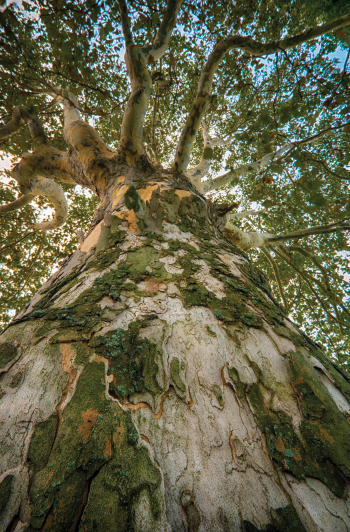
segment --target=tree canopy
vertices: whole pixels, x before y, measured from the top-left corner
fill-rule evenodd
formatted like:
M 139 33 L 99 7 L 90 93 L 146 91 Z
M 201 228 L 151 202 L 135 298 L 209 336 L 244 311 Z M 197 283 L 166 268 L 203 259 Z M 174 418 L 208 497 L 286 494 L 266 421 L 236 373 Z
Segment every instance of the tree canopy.
M 245 248 L 257 267 L 266 273 L 276 295 L 293 320 L 343 364 L 349 365 L 350 289 L 347 221 L 350 217 L 349 181 L 350 105 L 349 99 L 350 57 L 349 3 L 345 0 L 316 0 L 312 4 L 305 0 L 267 2 L 218 0 L 214 2 L 183 1 L 167 51 L 158 59 L 151 56 L 149 66 L 152 76 L 152 91 L 143 126 L 143 140 L 148 158 L 163 167 L 177 166 L 179 172 L 187 166 L 186 158 L 190 157 L 190 174 L 211 203 L 230 203 L 235 229 L 226 228 L 228 237 L 241 239 L 239 231 L 264 233 L 269 242 L 260 249 Z M 39 1 L 3 6 L 0 16 L 0 37 L 1 121 L 7 125 L 14 117 L 14 109 L 20 105 L 39 116 L 50 144 L 61 150 L 67 150 L 62 134 L 63 118 L 58 90 L 68 90 L 78 98 L 80 110 L 112 149 L 117 149 L 126 104 L 130 95 L 130 85 L 124 60 L 125 46 L 118 3 L 110 1 Z M 98 199 L 88 191 L 67 182 L 62 185 L 70 204 L 67 223 L 48 233 L 32 227 L 33 222 L 49 216 L 50 202 L 41 195 L 18 211 L 2 213 L 0 242 L 1 320 L 6 325 L 12 312 L 20 310 L 64 257 L 75 249 L 78 242 L 77 231 L 88 230 Z M 146 47 L 157 37 L 166 7 L 165 2 L 129 0 L 128 8 L 135 45 Z M 201 97 L 202 69 L 210 70 L 210 61 L 218 67 L 212 71 L 212 93 L 206 104 L 204 121 L 196 136 L 191 154 L 183 148 L 189 128 L 193 103 Z M 30 129 L 25 125 L 1 141 L 1 151 L 17 159 L 34 148 Z M 6 204 L 19 198 L 18 184 L 8 174 L 0 189 L 0 204 Z M 290 235 L 285 241 L 270 235 Z M 310 227 L 319 229 L 297 233 Z M 343 16 L 342 23 L 332 23 Z

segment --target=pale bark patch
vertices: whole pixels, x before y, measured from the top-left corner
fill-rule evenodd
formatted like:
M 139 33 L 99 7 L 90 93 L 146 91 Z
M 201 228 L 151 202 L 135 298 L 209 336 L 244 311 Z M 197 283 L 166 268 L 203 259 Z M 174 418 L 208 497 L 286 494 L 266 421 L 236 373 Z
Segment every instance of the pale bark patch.
M 163 228 L 164 230 L 163 235 L 165 240 L 173 239 L 177 240 L 181 242 L 188 243 L 192 240 L 198 242 L 193 236 L 194 235 L 190 232 L 182 232 L 177 225 L 168 223 L 169 222 L 164 222 L 163 224 Z
M 226 291 L 224 287 L 224 283 L 211 275 L 209 267 L 204 260 L 200 259 L 201 260 L 193 260 L 193 262 L 201 267 L 199 271 L 194 274 L 194 276 L 197 280 L 199 282 L 205 286 L 207 290 L 214 293 L 219 300 L 226 296 Z
M 158 260 L 163 263 L 166 271 L 171 274 L 182 274 L 184 270 L 181 268 L 177 266 L 173 266 L 173 264 L 177 261 L 176 257 L 170 256 L 165 256 L 167 257 L 162 257 Z

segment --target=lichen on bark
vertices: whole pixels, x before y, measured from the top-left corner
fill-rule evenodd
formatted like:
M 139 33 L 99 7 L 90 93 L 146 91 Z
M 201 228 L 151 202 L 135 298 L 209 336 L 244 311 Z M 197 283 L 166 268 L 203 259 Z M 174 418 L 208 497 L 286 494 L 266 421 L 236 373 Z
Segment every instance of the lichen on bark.
M 1 381 L 3 397 L 0 404 L 4 411 L 12 405 L 3 428 L 1 503 L 3 526 L 7 527 L 16 515 L 24 527 L 20 530 L 139 531 L 216 530 L 329 530 L 334 520 L 330 513 L 327 526 L 321 523 L 323 512 L 337 512 L 345 531 L 348 500 L 349 382 L 315 346 L 293 326 L 274 299 L 264 279 L 249 263 L 246 257 L 219 235 L 205 201 L 191 190 L 172 187 L 169 174 L 165 183 L 155 174 L 149 187 L 136 182 L 122 193 L 114 206 L 96 226 L 77 251 L 3 334 L 1 353 L 7 369 Z M 29 481 L 19 489 L 19 477 L 25 473 Z M 328 492 L 327 506 L 319 500 Z M 317 493 L 319 512 L 313 511 Z

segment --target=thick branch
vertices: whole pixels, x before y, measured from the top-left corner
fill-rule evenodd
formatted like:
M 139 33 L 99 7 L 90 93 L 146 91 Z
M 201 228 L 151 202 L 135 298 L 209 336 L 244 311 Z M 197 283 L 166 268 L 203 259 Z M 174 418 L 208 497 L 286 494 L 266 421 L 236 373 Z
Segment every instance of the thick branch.
M 294 37 L 279 41 L 265 44 L 257 42 L 250 37 L 237 36 L 230 36 L 223 40 L 218 44 L 210 55 L 202 70 L 200 78 L 196 97 L 179 140 L 174 161 L 174 168 L 178 171 L 184 173 L 187 168 L 193 143 L 199 129 L 201 121 L 205 113 L 210 102 L 211 90 L 213 78 L 221 61 L 229 50 L 238 48 L 252 55 L 258 56 L 271 54 L 286 49 L 295 47 L 303 43 L 344 26 L 350 24 L 350 14 L 346 15 L 328 23 L 310 30 Z
M 86 167 L 100 156 L 110 158 L 115 155 L 106 145 L 95 129 L 86 122 L 82 120 L 79 110 L 79 105 L 75 97 L 69 94 L 69 99 L 64 97 L 63 109 L 64 107 L 64 137 L 66 141 L 75 151 L 80 162 Z
M 182 4 L 182 0 L 168 0 L 166 9 L 163 20 L 152 45 L 145 45 L 142 49 L 147 59 L 151 58 L 155 61 L 161 58 L 164 54 L 168 47 L 168 46 L 172 32 L 176 24 L 176 20 Z
M 23 195 L 14 201 L 8 204 L 2 205 L 0 205 L 0 214 L 9 212 L 20 209 L 29 203 L 33 200 L 35 196 L 30 194 L 26 194 L 28 195 Z
M 54 219 L 48 222 L 36 223 L 31 225 L 33 228 L 45 231 L 56 229 L 65 223 L 68 212 L 68 205 L 63 191 L 59 185 L 50 179 L 44 178 L 39 179 L 37 178 L 33 178 L 30 185 L 31 194 L 35 195 L 44 196 L 52 202 L 55 212 Z
M 323 136 L 331 132 L 350 125 L 350 121 L 343 124 L 325 129 L 318 133 L 300 141 L 291 142 L 275 151 L 268 154 L 256 161 L 239 167 L 228 172 L 212 180 L 208 180 L 197 184 L 198 189 L 203 195 L 213 190 L 216 190 L 230 183 L 233 179 L 243 175 L 253 170 L 259 171 L 262 168 L 286 156 L 290 151 L 296 147 L 304 145 L 309 143 L 314 142 Z
M 285 310 L 288 314 L 288 305 L 287 300 L 285 296 L 281 280 L 279 273 L 278 267 L 275 261 L 268 251 L 267 249 L 262 248 L 262 251 L 268 261 L 273 269 L 274 274 L 276 282 L 278 287 L 279 293 L 284 305 L 285 309 Z
M 131 158 L 129 162 L 132 163 L 142 155 L 143 151 L 143 124 L 151 92 L 152 85 L 152 81 L 146 65 L 146 55 L 134 44 L 131 32 L 127 8 L 125 0 L 118 0 L 126 49 L 125 56 L 125 60 L 131 84 L 131 94 L 126 106 L 121 129 L 121 137 L 118 149 L 120 151 L 125 151 Z
M 24 105 L 20 105 L 14 109 L 11 121 L 0 129 L 0 139 L 5 139 L 9 137 L 17 131 L 21 125 L 27 122 L 28 123 L 31 135 L 35 144 L 39 145 L 47 142 L 46 137 L 39 119 L 36 114 L 32 112 Z
M 221 145 L 229 145 L 232 140 L 232 136 L 225 140 L 220 138 L 211 139 L 208 133 L 206 124 L 203 120 L 202 125 L 202 136 L 204 145 L 203 148 L 203 152 L 199 164 L 195 167 L 186 171 L 186 175 L 191 181 L 194 184 L 199 188 L 200 186 L 199 182 L 208 172 L 211 165 L 211 161 L 213 157 L 213 147 Z
M 0 129 L 0 139 L 5 139 L 9 137 L 17 131 L 20 127 L 20 126 L 26 122 L 26 117 L 25 119 L 27 108 L 24 106 L 17 106 L 13 111 L 12 120 L 7 124 Z

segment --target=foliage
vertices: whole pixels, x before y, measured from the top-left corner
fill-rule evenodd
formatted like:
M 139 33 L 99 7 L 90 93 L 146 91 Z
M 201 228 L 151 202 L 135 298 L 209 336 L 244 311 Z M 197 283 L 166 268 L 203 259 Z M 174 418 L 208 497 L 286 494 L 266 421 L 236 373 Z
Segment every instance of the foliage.
M 24 104 L 36 107 L 51 144 L 63 150 L 61 108 L 49 106 L 53 98 L 39 92 L 58 85 L 69 88 L 77 95 L 87 120 L 92 122 L 104 140 L 113 148 L 117 147 L 123 113 L 130 89 L 123 60 L 124 46 L 117 3 L 111 1 L 39 0 L 35 3 L 24 2 L 21 9 L 12 4 L 0 13 L 0 40 L 1 120 L 8 123 L 15 105 Z M 258 58 L 236 49 L 226 55 L 214 78 L 214 97 L 206 117 L 210 132 L 221 137 L 233 134 L 231 146 L 216 146 L 209 178 L 255 160 L 291 141 L 301 140 L 332 126 L 337 126 L 350 121 L 349 87 L 350 83 L 349 56 L 350 30 L 346 27 L 293 49 Z M 144 140 L 148 154 L 166 166 L 171 165 L 175 147 L 195 95 L 202 66 L 218 40 L 230 34 L 250 35 L 259 41 L 270 42 L 294 35 L 345 14 L 349 9 L 347 0 L 284 1 L 236 2 L 223 0 L 215 2 L 184 2 L 168 49 L 162 59 L 151 65 L 154 79 L 152 98 L 144 123 Z M 266 210 L 259 218 L 241 222 L 241 227 L 251 231 L 256 228 L 275 234 L 288 233 L 297 229 L 338 221 L 350 215 L 348 155 L 350 127 L 344 127 L 312 143 L 296 147 L 283 158 L 256 172 L 251 171 L 234 180 L 228 188 L 212 194 L 217 201 L 240 201 L 239 211 L 258 205 Z M 74 249 L 76 245 L 75 229 L 87 229 L 96 200 L 69 188 L 70 216 L 66 225 L 44 236 L 38 232 L 18 241 L 29 232 L 26 227 L 38 214 L 37 208 L 30 205 L 19 211 L 1 216 L 1 285 L 2 321 L 8 322 L 8 309 L 19 310 L 47 277 L 53 266 Z M 313 253 L 331 275 L 332 296 L 328 295 L 323 309 L 306 281 L 285 263 L 280 263 L 280 272 L 293 319 L 343 363 L 349 358 L 348 333 L 326 314 L 331 297 L 342 299 L 345 310 L 350 296 L 347 234 L 338 232 L 309 238 L 299 245 Z M 154 38 L 165 4 L 150 0 L 146 4 L 131 0 L 129 7 L 136 44 L 143 44 Z M 3 151 L 16 157 L 32 149 L 28 128 L 24 127 L 1 145 Z M 271 266 L 263 254 L 251 251 L 255 264 L 267 273 L 276 293 L 277 289 Z M 324 283 L 322 275 L 305 256 L 293 250 L 296 263 Z M 197 165 L 203 148 L 200 134 L 192 152 L 191 166 Z M 5 187 L 0 189 L 1 203 L 14 200 L 13 190 Z M 48 205 L 43 201 L 36 206 L 41 209 Z M 37 258 L 38 246 L 43 248 Z M 344 319 L 350 322 L 344 310 Z

